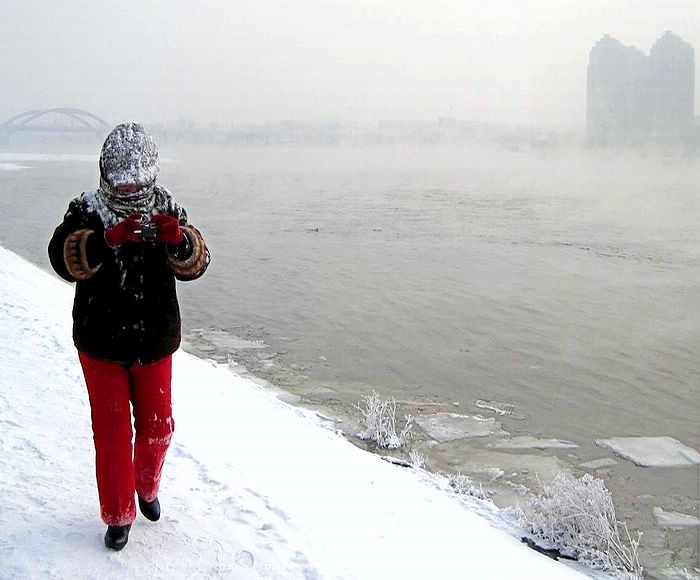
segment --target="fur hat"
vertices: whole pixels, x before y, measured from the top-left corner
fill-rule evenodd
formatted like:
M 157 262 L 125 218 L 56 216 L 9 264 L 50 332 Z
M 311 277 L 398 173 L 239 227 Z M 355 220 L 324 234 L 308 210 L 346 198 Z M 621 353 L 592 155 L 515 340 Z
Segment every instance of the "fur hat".
M 160 168 L 158 149 L 152 137 L 142 125 L 135 123 L 124 123 L 116 126 L 107 137 L 102 148 L 100 158 L 100 167 L 101 177 L 113 188 L 129 184 L 136 184 L 142 188 L 154 184 Z

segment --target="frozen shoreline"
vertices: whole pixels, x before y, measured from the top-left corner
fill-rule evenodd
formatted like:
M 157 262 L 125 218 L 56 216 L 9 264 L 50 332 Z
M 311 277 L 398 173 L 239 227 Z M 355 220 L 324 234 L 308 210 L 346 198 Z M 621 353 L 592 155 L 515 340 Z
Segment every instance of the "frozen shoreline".
M 118 577 L 353 578 L 417 577 L 544 578 L 582 577 L 581 573 L 524 547 L 492 505 L 457 497 L 430 474 L 399 468 L 353 446 L 324 426 L 313 414 L 287 405 L 251 381 L 236 375 L 225 365 L 215 365 L 179 351 L 175 357 L 173 386 L 176 430 L 173 446 L 167 460 L 161 494 L 164 520 L 154 525 L 137 518 L 127 550 L 115 555 L 100 545 L 104 527 L 98 516 L 92 464 L 93 455 L 87 403 L 70 335 L 71 288 L 0 247 L 0 321 L 4 329 L 0 343 L 5 371 L 0 379 L 0 459 L 9 469 L 1 470 L 0 524 L 4 532 L 0 542 L 4 573 L 11 578 L 33 577 L 50 571 L 61 577 Z

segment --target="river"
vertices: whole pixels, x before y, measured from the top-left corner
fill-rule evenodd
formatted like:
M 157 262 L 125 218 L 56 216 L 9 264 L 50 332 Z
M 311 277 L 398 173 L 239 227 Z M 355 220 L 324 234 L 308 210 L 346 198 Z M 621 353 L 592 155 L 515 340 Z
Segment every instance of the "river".
M 495 418 L 509 434 L 573 442 L 578 448 L 495 450 L 478 437 L 437 444 L 425 436 L 416 443 L 436 469 L 481 475 L 500 468 L 510 487 L 531 486 L 534 473 L 562 465 L 580 474 L 582 462 L 606 457 L 618 462 L 596 471 L 613 492 L 620 517 L 645 533 L 642 543 L 648 561 L 697 567 L 697 529 L 661 529 L 651 514 L 654 507 L 698 516 L 698 468 L 641 468 L 595 445 L 598 438 L 665 435 L 697 450 L 700 432 L 700 161 L 682 157 L 607 151 L 532 152 L 461 145 L 213 148 L 164 145 L 161 177 L 205 235 L 214 258 L 209 273 L 200 281 L 180 287 L 187 347 L 200 355 L 236 360 L 257 375 L 297 395 L 300 402 L 350 423 L 360 396 L 373 390 L 401 402 L 401 409 L 418 415 L 438 411 Z M 48 270 L 45 245 L 71 197 L 97 184 L 96 153 L 60 157 L 0 153 L 1 215 L 0 242 Z M 501 484 L 496 497 L 505 505 L 518 494 Z

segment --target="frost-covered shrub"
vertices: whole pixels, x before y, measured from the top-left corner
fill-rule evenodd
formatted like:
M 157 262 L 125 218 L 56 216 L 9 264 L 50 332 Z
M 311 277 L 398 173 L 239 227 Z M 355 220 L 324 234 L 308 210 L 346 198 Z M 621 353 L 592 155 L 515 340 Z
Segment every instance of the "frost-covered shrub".
M 408 459 L 409 462 L 414 469 L 425 469 L 427 466 L 427 459 L 425 455 L 414 449 L 409 452 Z
M 392 398 L 383 401 L 378 393 L 374 392 L 368 395 L 362 395 L 359 403 L 355 406 L 363 416 L 365 429 L 356 435 L 363 440 L 373 441 L 378 447 L 389 449 L 397 449 L 406 444 L 410 439 L 413 419 L 409 414 L 405 418 L 405 423 L 400 433 L 396 434 L 396 401 Z
M 543 548 L 555 548 L 562 554 L 576 559 L 592 568 L 617 572 L 625 578 L 641 580 L 643 571 L 638 558 L 639 536 L 635 541 L 631 538 L 626 524 L 617 521 L 611 495 L 602 480 L 587 474 L 580 478 L 567 474 L 559 474 L 550 485 L 541 484 L 541 492 L 530 500 L 520 515 L 521 522 L 532 539 Z M 625 538 L 621 538 L 620 527 L 624 530 Z
M 477 486 L 471 478 L 458 472 L 457 474 L 445 474 L 444 477 L 446 477 L 451 488 L 459 495 L 467 495 L 475 497 L 479 499 L 488 499 L 488 494 L 483 489 L 481 485 Z

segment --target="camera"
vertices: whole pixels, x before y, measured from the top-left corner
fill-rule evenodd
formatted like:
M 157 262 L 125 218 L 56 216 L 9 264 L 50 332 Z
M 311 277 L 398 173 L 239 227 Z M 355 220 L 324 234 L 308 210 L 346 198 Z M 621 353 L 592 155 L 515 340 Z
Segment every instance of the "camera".
M 140 229 L 134 231 L 134 233 L 138 234 L 141 238 L 146 239 L 154 239 L 157 235 L 157 226 L 150 222 L 142 222 Z

